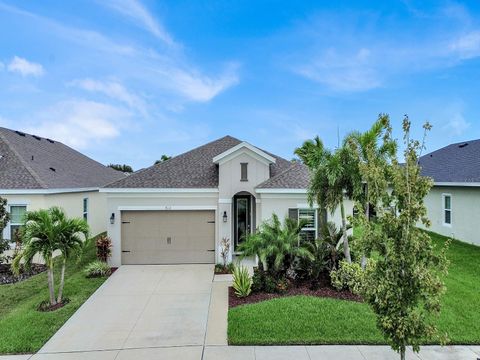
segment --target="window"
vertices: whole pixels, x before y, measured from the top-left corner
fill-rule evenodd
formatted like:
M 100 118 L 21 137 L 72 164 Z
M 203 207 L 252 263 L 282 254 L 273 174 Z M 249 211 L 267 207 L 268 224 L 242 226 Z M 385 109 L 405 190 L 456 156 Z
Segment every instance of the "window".
M 22 224 L 24 215 L 25 215 L 27 207 L 24 205 L 11 205 L 10 208 L 10 239 L 15 241 L 16 237 L 15 236 Z
M 317 222 L 316 209 L 298 209 L 298 221 L 302 220 L 307 222 L 302 229 L 301 233 L 301 237 L 303 240 L 312 241 L 317 237 Z
M 451 226 L 452 220 L 452 212 L 451 195 L 449 194 L 442 194 L 443 208 L 443 225 L 447 226 Z
M 248 181 L 248 163 L 241 163 L 241 181 Z
M 83 201 L 83 217 L 85 221 L 88 221 L 88 198 L 84 198 Z

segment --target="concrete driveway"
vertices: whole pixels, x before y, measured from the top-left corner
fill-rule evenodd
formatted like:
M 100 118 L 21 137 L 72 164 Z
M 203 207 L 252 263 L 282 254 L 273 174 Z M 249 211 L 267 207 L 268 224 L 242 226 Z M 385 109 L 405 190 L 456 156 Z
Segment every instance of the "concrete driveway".
M 44 346 L 33 359 L 81 358 L 108 359 L 155 358 L 161 356 L 162 359 L 201 359 L 205 338 L 213 275 L 213 265 L 170 265 L 168 266 L 122 266 L 112 276 L 64 325 Z

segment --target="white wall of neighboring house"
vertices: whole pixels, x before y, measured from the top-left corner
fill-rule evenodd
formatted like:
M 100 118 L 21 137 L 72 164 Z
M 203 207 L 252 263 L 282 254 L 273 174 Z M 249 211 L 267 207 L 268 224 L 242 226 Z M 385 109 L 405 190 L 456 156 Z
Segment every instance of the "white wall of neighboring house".
M 106 195 L 97 191 L 90 191 L 70 193 L 40 194 L 0 194 L 0 196 L 7 200 L 7 210 L 10 211 L 10 206 L 26 206 L 26 211 L 31 211 L 48 208 L 54 206 L 58 206 L 64 209 L 68 217 L 74 217 L 83 218 L 83 199 L 88 197 L 88 209 L 87 222 L 89 223 L 91 236 L 93 236 L 105 231 L 108 219 L 106 216 Z M 6 239 L 11 239 L 10 228 L 10 224 L 3 230 L 3 237 Z
M 444 186 L 434 186 L 424 200 L 427 210 L 427 215 L 431 222 L 431 226 L 428 230 L 469 243 L 480 245 L 480 188 L 476 187 Z M 444 195 L 451 195 L 451 224 L 445 224 L 444 219 Z

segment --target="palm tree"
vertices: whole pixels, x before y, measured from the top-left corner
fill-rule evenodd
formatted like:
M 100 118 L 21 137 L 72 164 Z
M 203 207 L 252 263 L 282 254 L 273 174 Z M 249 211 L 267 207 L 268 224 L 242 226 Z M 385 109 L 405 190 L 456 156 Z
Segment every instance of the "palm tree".
M 88 224 L 82 219 L 67 219 L 65 213 L 59 207 L 53 207 L 49 209 L 43 209 L 26 213 L 22 233 L 23 248 L 14 259 L 12 265 L 14 272 L 18 274 L 20 269 L 20 264 L 22 260 L 26 269 L 30 268 L 35 255 L 40 254 L 44 260 L 47 270 L 50 306 L 56 305 L 62 298 L 66 261 L 73 253 L 77 253 L 80 249 L 81 235 L 88 237 Z M 62 273 L 60 283 L 59 295 L 56 300 L 55 295 L 54 272 L 54 259 L 53 255 L 56 250 L 60 250 L 62 258 Z
M 299 148 L 294 151 L 309 168 L 311 172 L 311 179 L 308 191 L 308 198 L 311 205 L 315 200 L 321 208 L 327 208 L 332 214 L 338 208 L 340 208 L 341 214 L 344 252 L 346 260 L 350 263 L 351 259 L 350 250 L 347 232 L 347 223 L 344 202 L 345 198 L 351 198 L 358 192 L 359 176 L 358 165 L 356 160 L 350 147 L 346 146 L 346 142 L 339 148 L 332 152 L 324 147 L 320 139 L 317 137 L 312 141 L 307 141 Z
M 258 256 L 263 269 L 279 275 L 284 275 L 291 265 L 295 258 L 299 257 L 308 258 L 312 258 L 312 256 L 305 246 L 301 245 L 300 233 L 305 224 L 304 220 L 299 221 L 286 217 L 283 226 L 276 214 L 273 214 L 271 220 L 261 224 L 259 229 L 256 233 L 247 235 L 246 239 L 239 247 L 243 257 L 250 256 Z

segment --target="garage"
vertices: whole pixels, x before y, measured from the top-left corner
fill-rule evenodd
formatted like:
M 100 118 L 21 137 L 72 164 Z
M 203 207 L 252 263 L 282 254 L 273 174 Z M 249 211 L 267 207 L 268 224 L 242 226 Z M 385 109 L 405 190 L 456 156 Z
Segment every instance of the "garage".
M 122 211 L 121 220 L 122 264 L 173 264 L 196 263 L 214 263 L 215 257 L 215 212 L 210 210 L 189 210 L 167 211 Z

